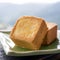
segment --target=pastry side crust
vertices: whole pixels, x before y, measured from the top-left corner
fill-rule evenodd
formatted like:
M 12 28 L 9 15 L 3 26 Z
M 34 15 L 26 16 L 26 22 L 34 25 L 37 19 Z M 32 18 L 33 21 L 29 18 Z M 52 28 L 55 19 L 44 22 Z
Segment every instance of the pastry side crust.
M 48 29 L 47 33 L 44 39 L 43 45 L 48 45 L 52 43 L 52 42 L 56 40 L 57 36 L 57 24 L 56 23 L 46 22 Z

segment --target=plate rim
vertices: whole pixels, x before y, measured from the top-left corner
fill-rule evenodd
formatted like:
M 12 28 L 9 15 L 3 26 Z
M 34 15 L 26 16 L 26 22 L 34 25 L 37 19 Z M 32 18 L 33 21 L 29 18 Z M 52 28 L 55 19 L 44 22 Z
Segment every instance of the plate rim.
M 0 32 L 10 32 L 11 31 L 13 27 L 11 26 L 10 26 L 6 29 L 1 29 Z

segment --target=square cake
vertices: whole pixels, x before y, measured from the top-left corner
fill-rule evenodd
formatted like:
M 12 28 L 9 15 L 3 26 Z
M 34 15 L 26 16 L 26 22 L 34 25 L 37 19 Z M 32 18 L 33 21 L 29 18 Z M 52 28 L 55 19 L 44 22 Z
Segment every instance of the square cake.
M 21 47 L 30 49 L 35 50 L 39 49 L 41 46 L 43 42 L 43 40 L 47 32 L 47 26 L 44 20 L 44 19 L 36 17 L 30 16 L 24 16 L 20 18 L 17 20 L 17 21 L 10 34 L 10 38 L 12 39 L 15 44 Z

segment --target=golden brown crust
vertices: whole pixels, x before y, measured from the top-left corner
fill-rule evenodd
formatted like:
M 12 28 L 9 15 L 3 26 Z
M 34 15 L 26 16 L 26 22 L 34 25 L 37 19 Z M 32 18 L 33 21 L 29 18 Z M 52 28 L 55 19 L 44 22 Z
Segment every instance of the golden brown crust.
M 10 37 L 17 45 L 31 49 L 35 49 L 33 50 L 38 49 L 40 48 L 43 41 L 43 39 L 45 36 L 47 31 L 47 27 L 45 21 L 41 18 L 34 17 L 32 16 L 24 16 L 20 18 L 19 18 L 15 25 L 10 34 Z M 29 45 L 28 46 L 28 44 L 29 44 Z
M 36 36 L 34 41 L 33 42 L 39 50 L 39 46 L 40 48 L 43 42 L 43 38 L 44 39 L 47 32 L 47 28 L 48 29 L 46 24 L 44 20 L 43 20 L 41 24 L 41 27 L 40 27 L 38 32 Z
M 14 39 L 13 35 L 14 31 L 15 30 L 17 25 L 19 21 L 18 19 L 12 30 L 10 33 L 10 38 L 13 39 Z
M 29 19 L 33 20 L 34 19 L 39 21 L 40 23 L 39 24 L 42 23 L 40 22 L 44 20 L 42 18 L 38 18 L 33 16 L 24 16 L 20 18 L 19 18 L 16 23 L 10 35 L 10 36 L 13 40 L 15 38 L 14 35 L 13 36 L 15 29 L 16 31 L 17 24 L 19 24 L 19 21 L 25 19 Z M 32 22 L 33 22 L 33 21 L 32 20 Z M 39 26 L 40 25 L 38 25 L 38 26 Z M 36 35 L 36 34 L 35 33 L 35 35 Z M 19 36 L 18 37 L 19 39 Z M 31 39 L 32 39 L 32 38 L 31 37 Z M 30 39 L 30 41 L 31 41 L 31 40 Z

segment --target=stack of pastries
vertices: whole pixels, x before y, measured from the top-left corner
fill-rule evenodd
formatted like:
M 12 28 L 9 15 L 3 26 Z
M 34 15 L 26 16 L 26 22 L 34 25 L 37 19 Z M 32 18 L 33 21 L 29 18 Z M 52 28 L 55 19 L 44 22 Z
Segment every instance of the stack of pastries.
M 24 48 L 35 50 L 41 49 L 40 48 L 42 44 L 45 45 L 51 44 L 57 37 L 57 25 L 55 23 L 51 23 L 45 22 L 45 20 L 41 18 L 32 16 L 24 16 L 20 18 L 19 18 L 13 28 L 10 34 L 10 37 L 16 45 L 21 47 Z M 52 35 L 52 33 L 53 33 L 53 34 Z

